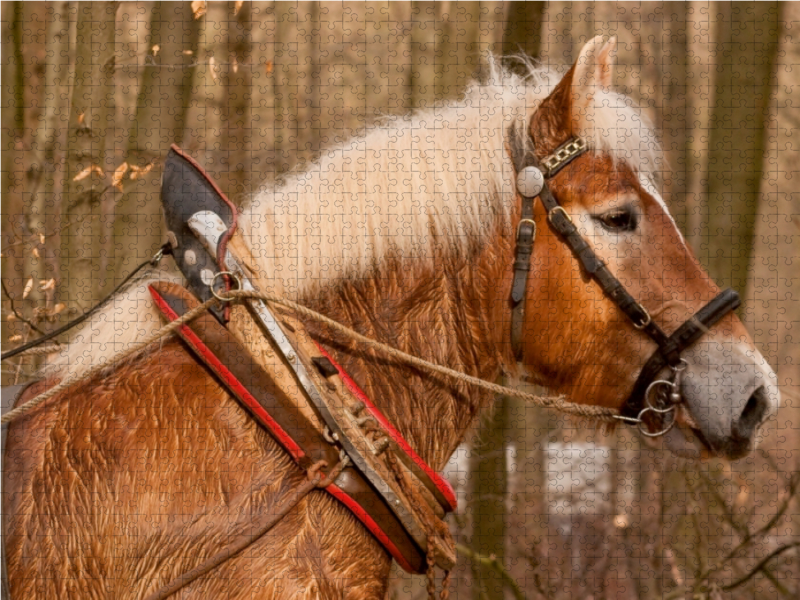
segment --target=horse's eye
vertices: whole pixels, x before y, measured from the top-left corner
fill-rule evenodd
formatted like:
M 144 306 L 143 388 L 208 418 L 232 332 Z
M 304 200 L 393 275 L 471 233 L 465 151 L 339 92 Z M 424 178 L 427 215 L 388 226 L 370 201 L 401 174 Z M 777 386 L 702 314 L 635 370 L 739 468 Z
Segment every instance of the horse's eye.
M 595 218 L 608 230 L 614 232 L 628 232 L 636 230 L 638 223 L 638 217 L 632 207 L 627 206 L 614 209 Z

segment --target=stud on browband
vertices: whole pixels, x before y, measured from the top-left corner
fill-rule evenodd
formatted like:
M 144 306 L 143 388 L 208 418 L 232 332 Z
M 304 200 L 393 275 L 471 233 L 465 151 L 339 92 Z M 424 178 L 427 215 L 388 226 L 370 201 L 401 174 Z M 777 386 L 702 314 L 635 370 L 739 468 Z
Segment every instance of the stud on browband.
M 521 171 L 517 177 L 516 184 L 518 192 L 524 196 L 529 197 L 536 197 L 540 193 L 544 186 L 545 180 L 541 170 L 533 166 L 528 166 Z

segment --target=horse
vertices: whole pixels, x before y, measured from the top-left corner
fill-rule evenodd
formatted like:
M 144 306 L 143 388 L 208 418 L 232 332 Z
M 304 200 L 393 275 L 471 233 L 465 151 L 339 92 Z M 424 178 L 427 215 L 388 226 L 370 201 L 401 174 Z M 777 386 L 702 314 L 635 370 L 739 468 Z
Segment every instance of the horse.
M 595 37 L 565 74 L 525 62 L 527 74 L 515 74 L 494 60 L 485 79 L 471 84 L 461 99 L 417 114 L 379 121 L 358 138 L 325 152 L 304 171 L 258 190 L 244 209 L 239 227 L 258 267 L 258 286 L 295 300 L 369 337 L 425 359 L 492 382 L 502 374 L 526 378 L 576 402 L 612 408 L 622 406 L 656 345 L 601 289 L 552 227 L 543 203 L 536 201 L 529 219 L 536 233 L 524 295 L 526 305 L 518 350 L 511 343 L 516 232 L 524 211 L 513 155 L 529 151 L 541 160 L 578 135 L 588 148 L 549 181 L 551 192 L 594 252 L 663 330 L 671 333 L 720 292 L 686 245 L 659 191 L 658 174 L 663 164 L 655 134 L 628 98 L 612 91 L 614 42 Z M 306 478 L 289 456 L 188 352 L 181 341 L 172 336 L 94 378 L 82 381 L 12 424 L 8 433 L 3 512 L 10 590 L 13 598 L 142 598 L 195 566 Z M 180 592 L 186 597 L 385 598 L 391 561 L 389 554 L 347 509 L 323 491 L 313 491 L 265 536 Z M 663 436 L 668 450 L 686 456 L 738 459 L 753 449 L 760 425 L 777 411 L 779 398 L 774 375 L 735 313 L 729 312 L 682 354 L 681 404 L 674 427 Z M 460 381 L 436 376 L 374 353 L 312 319 L 303 319 L 312 336 L 337 359 L 427 464 L 441 470 L 492 401 L 492 395 Z M 95 357 L 119 351 L 161 326 L 147 292 L 147 278 L 116 297 L 86 325 L 21 401 L 90 366 Z

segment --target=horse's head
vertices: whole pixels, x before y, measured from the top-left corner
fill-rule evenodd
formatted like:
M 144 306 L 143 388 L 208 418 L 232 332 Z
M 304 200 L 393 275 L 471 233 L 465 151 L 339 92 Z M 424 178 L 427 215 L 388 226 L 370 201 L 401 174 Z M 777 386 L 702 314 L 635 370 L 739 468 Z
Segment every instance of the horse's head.
M 611 93 L 615 39 L 605 44 L 598 36 L 584 47 L 577 61 L 529 121 L 529 135 L 539 160 L 575 136 L 588 140 L 591 150 L 580 155 L 548 181 L 551 192 L 597 255 L 667 335 L 673 332 L 720 292 L 688 248 L 655 185 L 654 174 L 658 161 L 655 140 L 622 96 Z M 575 400 L 612 407 L 620 407 L 630 394 L 642 369 L 657 345 L 631 321 L 588 274 L 560 235 L 551 228 L 543 202 L 534 202 L 534 219 L 537 231 L 527 292 L 522 357 L 537 380 Z M 776 411 L 779 399 L 774 375 L 736 314 L 730 312 L 680 355 L 687 365 L 679 385 L 683 401 L 678 409 L 677 426 L 666 434 L 668 448 L 685 456 L 722 456 L 733 460 L 751 451 L 759 426 Z M 667 368 L 656 379 L 669 377 Z

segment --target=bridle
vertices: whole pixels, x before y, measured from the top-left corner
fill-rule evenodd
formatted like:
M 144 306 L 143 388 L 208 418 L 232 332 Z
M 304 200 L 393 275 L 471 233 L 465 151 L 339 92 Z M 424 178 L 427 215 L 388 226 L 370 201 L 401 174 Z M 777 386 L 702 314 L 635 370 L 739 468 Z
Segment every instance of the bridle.
M 570 249 L 585 270 L 597 283 L 605 294 L 628 318 L 636 329 L 647 335 L 658 347 L 645 364 L 636 381 L 632 392 L 620 409 L 619 420 L 637 426 L 646 437 L 657 437 L 666 434 L 675 425 L 677 408 L 682 401 L 681 382 L 687 364 L 680 354 L 697 341 L 715 324 L 741 304 L 738 294 L 732 288 L 722 291 L 669 336 L 654 322 L 648 312 L 610 271 L 577 229 L 571 218 L 550 191 L 547 181 L 588 150 L 588 143 L 580 137 L 571 138 L 539 162 L 531 150 L 526 150 L 516 126 L 510 129 L 510 149 L 517 177 L 516 186 L 522 201 L 521 217 L 517 227 L 515 260 L 513 265 L 511 337 L 512 348 L 517 360 L 522 358 L 523 329 L 526 309 L 526 290 L 536 232 L 534 205 L 537 196 L 546 210 L 548 223 Z M 667 366 L 672 371 L 667 379 L 657 379 L 659 373 Z

